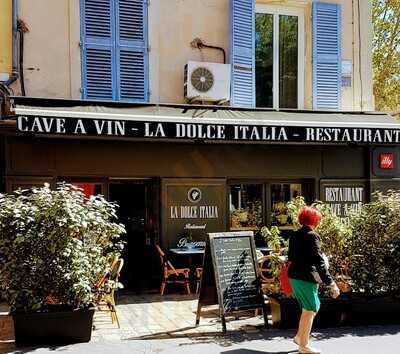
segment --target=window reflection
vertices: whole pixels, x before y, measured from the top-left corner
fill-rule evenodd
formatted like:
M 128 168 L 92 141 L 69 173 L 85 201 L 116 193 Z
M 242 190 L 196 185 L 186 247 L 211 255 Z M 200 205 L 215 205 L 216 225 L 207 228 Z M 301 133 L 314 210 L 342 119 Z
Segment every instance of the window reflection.
M 298 88 L 298 17 L 294 16 L 280 15 L 279 18 L 279 106 L 282 108 L 297 108 Z
M 279 226 L 278 227 L 283 230 L 288 229 L 293 229 L 293 222 L 288 215 L 287 204 L 290 200 L 298 196 L 302 195 L 302 188 L 301 184 L 280 183 L 282 184 L 271 184 L 271 209 L 272 213 L 271 218 L 271 225 Z
M 255 60 L 256 70 L 256 107 L 273 107 L 273 14 L 256 13 L 256 22 L 255 26 L 256 30 L 256 44 L 255 42 L 256 50 Z
M 230 230 L 255 230 L 262 226 L 263 220 L 262 195 L 262 184 L 239 184 L 230 186 L 229 202 L 230 206 Z
M 282 15 L 266 13 L 256 13 L 255 24 L 255 39 L 256 107 L 274 107 L 274 96 L 277 101 L 275 104 L 282 108 L 298 108 L 298 61 L 299 35 L 298 30 L 299 20 L 298 16 Z M 274 33 L 274 27 L 276 28 L 278 33 Z M 274 66 L 276 71 L 274 76 Z M 279 97 L 275 96 L 279 93 Z

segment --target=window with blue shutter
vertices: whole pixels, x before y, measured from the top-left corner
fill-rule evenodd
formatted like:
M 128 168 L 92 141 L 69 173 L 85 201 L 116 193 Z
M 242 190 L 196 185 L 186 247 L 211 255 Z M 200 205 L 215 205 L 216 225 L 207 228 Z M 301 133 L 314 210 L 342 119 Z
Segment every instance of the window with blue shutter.
M 314 2 L 313 7 L 313 108 L 320 110 L 336 110 L 341 108 L 341 6 L 337 4 L 317 2 Z
M 81 3 L 84 21 L 81 27 L 83 41 L 82 42 L 82 63 L 83 73 L 82 77 L 83 85 L 83 97 L 87 98 L 103 100 L 109 100 L 113 99 L 113 81 L 114 81 L 112 69 L 113 56 L 112 19 L 112 11 L 111 0 L 86 0 Z
M 147 21 L 147 0 L 81 0 L 82 34 L 82 76 L 83 98 L 88 99 L 123 101 L 144 102 L 148 100 L 148 84 Z
M 230 14 L 231 22 L 231 40 L 230 61 L 232 66 L 231 91 L 231 102 L 232 106 L 255 107 L 255 7 L 255 0 L 231 0 Z
M 117 39 L 118 55 L 118 67 L 120 87 L 119 96 L 119 100 L 138 101 L 147 101 L 148 84 L 147 81 L 147 33 L 144 19 L 147 19 L 147 8 L 143 0 L 117 0 L 117 17 L 118 21 L 117 26 L 119 30 Z

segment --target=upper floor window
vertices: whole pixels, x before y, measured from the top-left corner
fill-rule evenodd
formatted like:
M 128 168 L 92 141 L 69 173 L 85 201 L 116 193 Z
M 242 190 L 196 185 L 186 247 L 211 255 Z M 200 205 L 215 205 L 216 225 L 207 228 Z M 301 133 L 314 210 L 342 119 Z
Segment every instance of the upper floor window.
M 148 101 L 148 57 L 147 20 L 147 0 L 81 0 L 81 34 L 82 56 L 82 95 L 84 99 L 143 102 Z
M 277 5 L 255 4 L 255 0 L 230 0 L 231 47 L 230 58 L 232 71 L 231 86 L 231 104 L 235 106 L 250 107 L 258 106 L 274 108 L 295 108 L 302 109 L 304 105 L 305 46 L 304 41 L 305 22 L 304 7 Z M 308 36 L 312 42 L 312 90 L 313 108 L 320 110 L 336 110 L 341 108 L 341 5 L 313 0 L 312 5 L 313 10 L 312 21 L 312 36 Z
M 302 9 L 294 10 L 290 10 L 279 7 L 263 5 L 257 5 L 255 19 L 255 73 L 256 95 L 256 106 L 260 107 L 287 108 L 303 108 L 304 74 L 304 17 Z

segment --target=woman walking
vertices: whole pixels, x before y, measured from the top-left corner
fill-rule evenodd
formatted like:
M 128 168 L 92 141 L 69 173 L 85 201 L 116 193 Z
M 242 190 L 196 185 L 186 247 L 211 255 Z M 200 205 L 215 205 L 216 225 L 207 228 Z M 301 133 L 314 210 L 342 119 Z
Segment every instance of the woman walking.
M 298 330 L 296 335 L 294 341 L 299 347 L 299 353 L 321 353 L 321 351 L 309 345 L 310 335 L 314 318 L 320 307 L 320 301 L 318 297 L 318 284 L 324 282 L 330 289 L 332 298 L 337 298 L 340 292 L 336 284 L 328 271 L 321 249 L 319 235 L 313 231 L 320 223 L 322 216 L 320 212 L 314 208 L 310 207 L 304 207 L 299 212 L 298 219 L 302 227 L 291 236 L 289 243 L 288 257 L 290 264 L 288 274 L 294 297 L 296 298 L 302 309 Z

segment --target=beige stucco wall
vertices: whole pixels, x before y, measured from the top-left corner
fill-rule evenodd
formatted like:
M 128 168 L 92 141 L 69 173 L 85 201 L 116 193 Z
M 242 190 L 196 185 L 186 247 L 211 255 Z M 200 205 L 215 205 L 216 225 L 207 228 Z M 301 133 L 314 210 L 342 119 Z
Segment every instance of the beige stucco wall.
M 184 102 L 183 93 L 183 69 L 187 60 L 222 62 L 222 54 L 218 51 L 205 49 L 201 51 L 190 46 L 190 42 L 197 37 L 201 38 L 205 43 L 223 47 L 226 51 L 229 59 L 229 0 L 151 0 L 149 10 L 149 46 L 150 102 Z M 75 98 L 80 98 L 81 75 L 79 38 L 80 34 L 79 0 L 19 0 L 18 12 L 20 18 L 24 20 L 30 31 L 25 36 L 24 66 L 26 91 L 28 96 Z M 341 3 L 343 28 L 342 59 L 351 60 L 353 65 L 352 87 L 342 89 L 342 110 L 368 110 L 373 109 L 371 53 L 372 49 L 371 0 L 323 0 L 327 2 Z M 260 3 L 284 4 L 284 6 L 302 6 L 305 12 L 305 50 L 304 105 L 306 109 L 312 109 L 312 37 L 311 0 L 287 0 L 282 2 L 274 0 L 256 0 Z M 358 1 L 360 1 L 361 22 L 358 26 Z M 361 38 L 361 55 L 359 55 L 359 46 L 358 33 L 360 27 Z M 16 83 L 14 87 L 17 94 L 20 86 Z
M 80 98 L 80 59 L 79 36 L 80 27 L 79 22 L 79 0 L 18 0 L 18 18 L 24 21 L 29 31 L 24 35 L 24 69 L 26 93 L 28 96 L 62 98 Z M 13 86 L 15 94 L 20 94 L 20 84 L 16 82 Z
M 183 102 L 183 82 L 184 66 L 188 60 L 216 62 L 223 63 L 221 51 L 206 49 L 201 51 L 190 46 L 190 42 L 197 37 L 201 39 L 207 44 L 223 47 L 228 55 L 229 47 L 229 0 L 152 0 L 150 7 L 150 15 L 157 11 L 159 12 L 158 23 L 151 22 L 151 26 L 157 29 L 150 38 L 150 44 L 151 48 L 150 57 L 155 56 L 159 58 L 159 71 L 151 76 L 151 92 L 158 92 L 158 96 L 151 94 L 151 101 L 170 102 Z
M 4 81 L 8 80 L 11 74 L 12 70 L 12 0 L 4 0 L 0 2 L 0 41 L 1 45 L 0 56 L 0 81 Z

